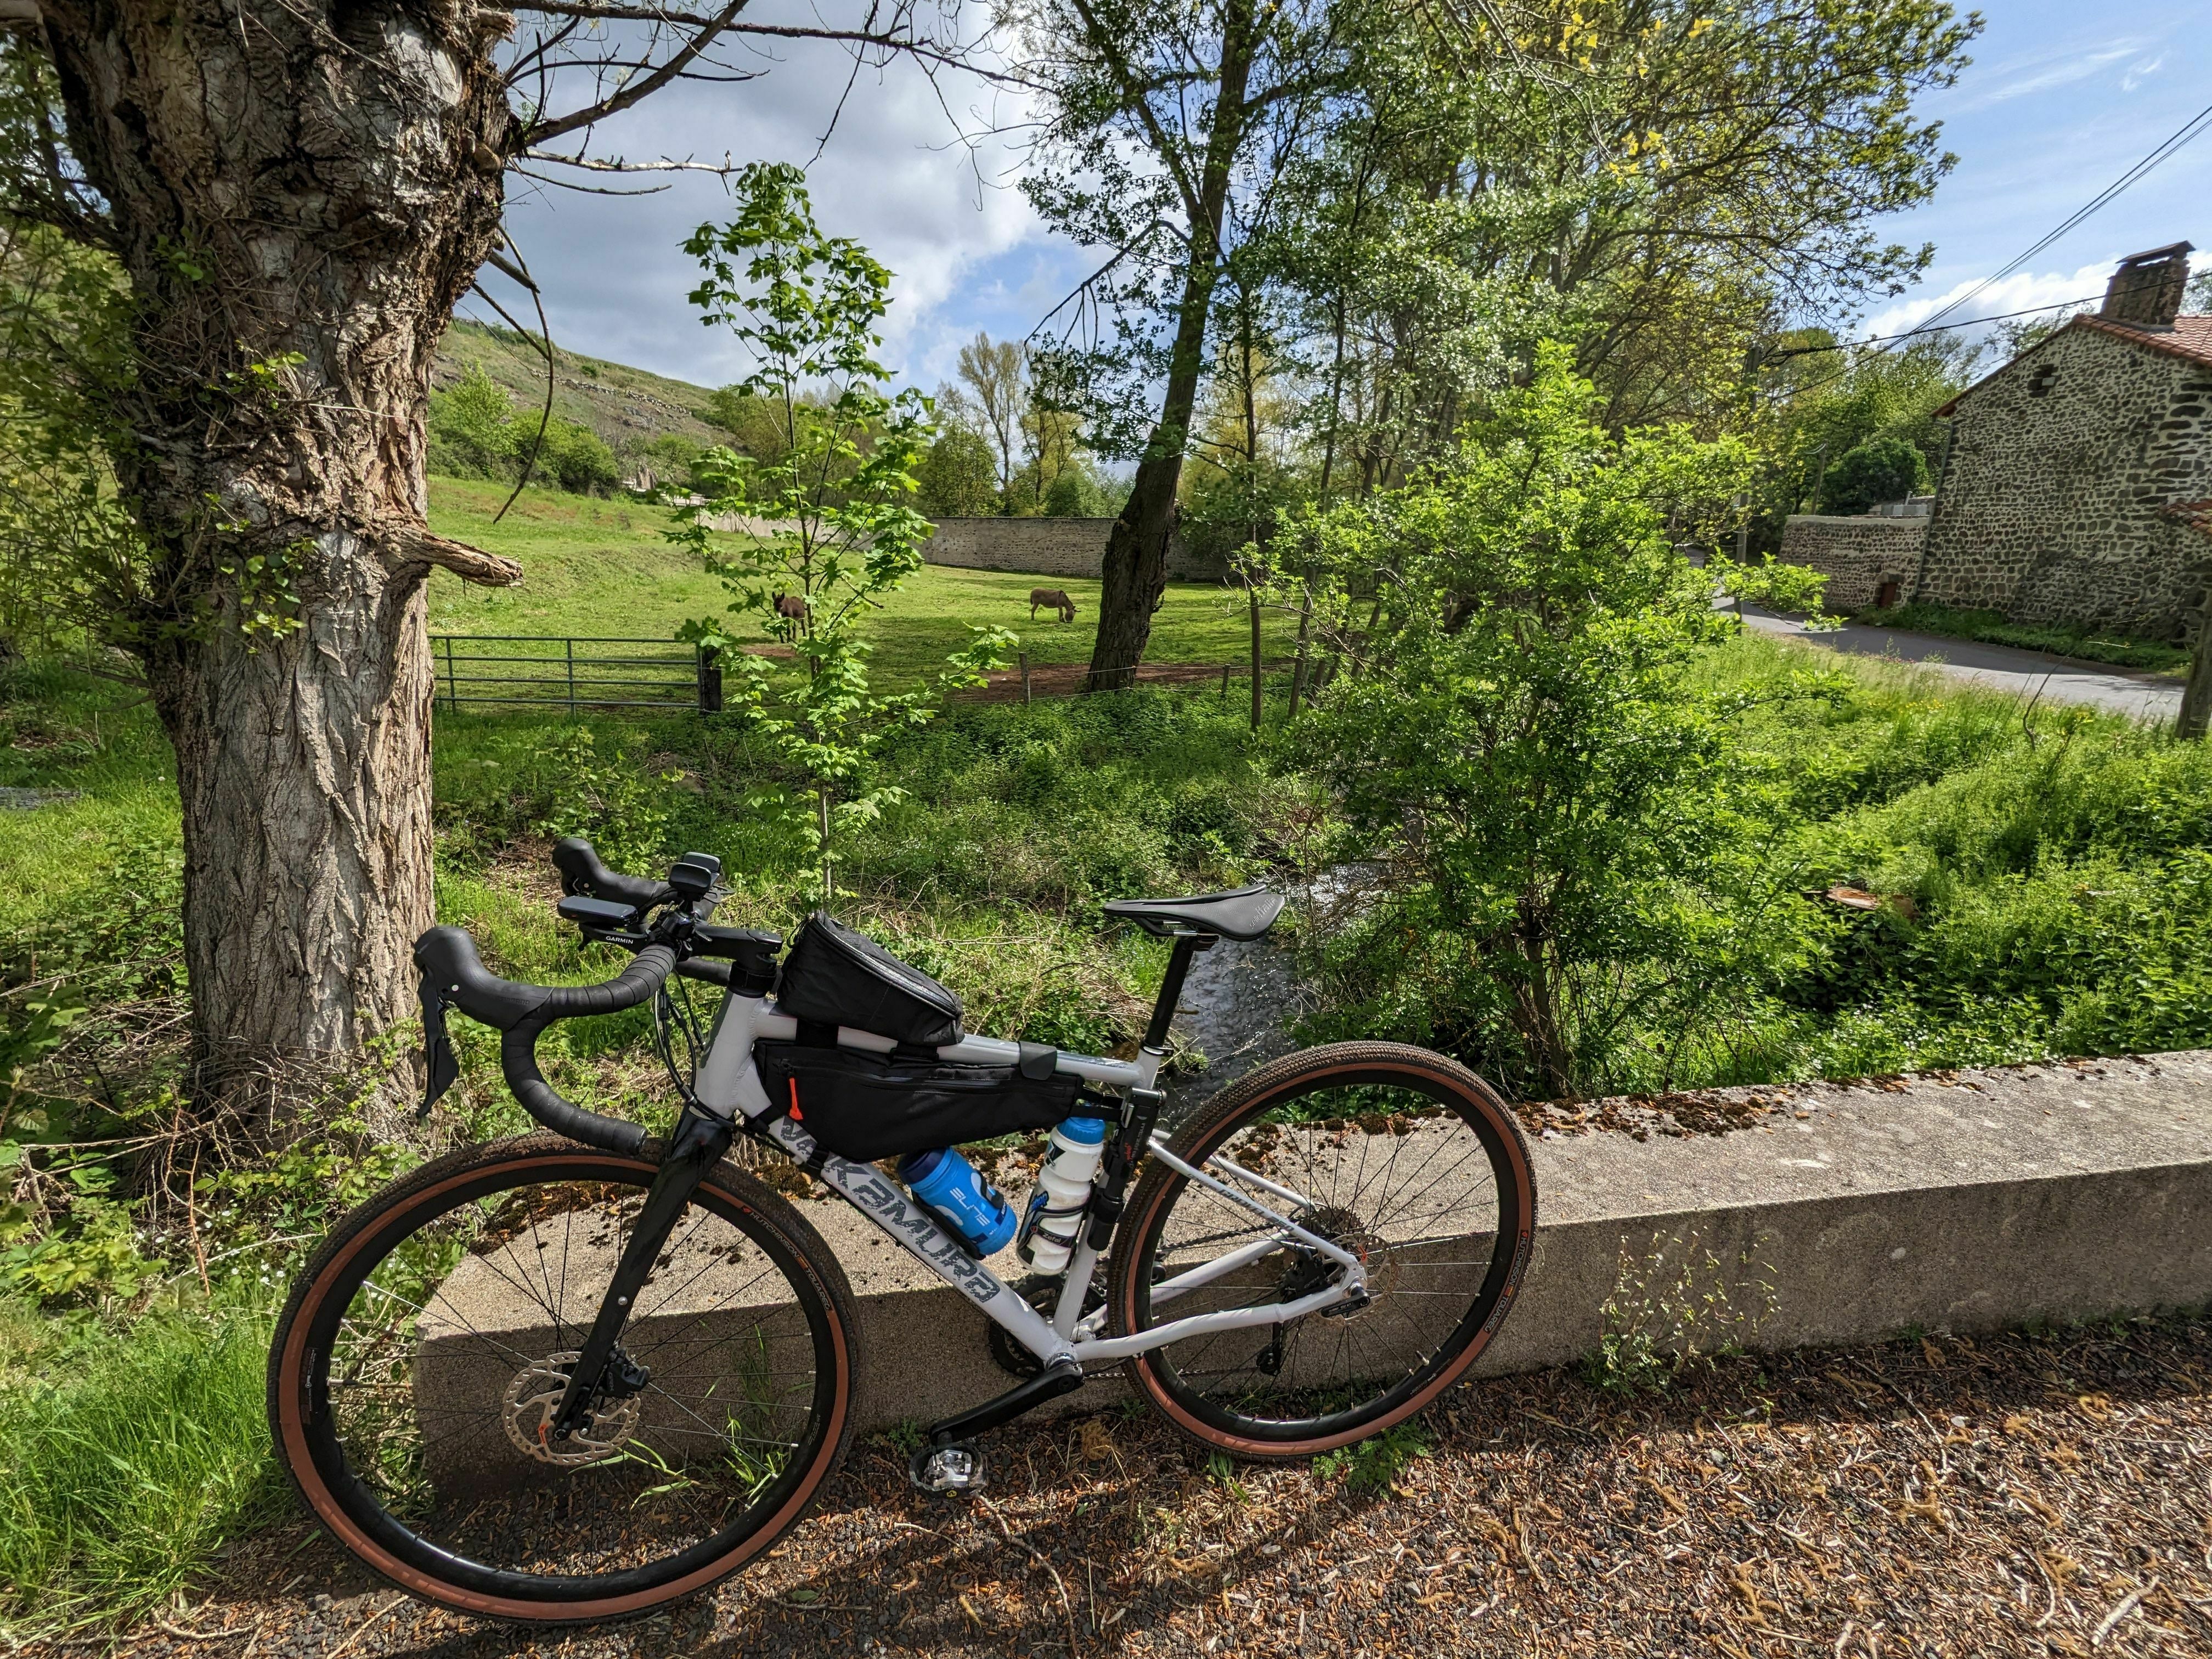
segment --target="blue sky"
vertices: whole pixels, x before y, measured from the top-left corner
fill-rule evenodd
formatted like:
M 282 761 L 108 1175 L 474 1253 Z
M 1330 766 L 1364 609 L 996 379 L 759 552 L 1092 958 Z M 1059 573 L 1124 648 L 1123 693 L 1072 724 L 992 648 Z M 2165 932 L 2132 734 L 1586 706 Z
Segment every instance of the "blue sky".
M 762 78 L 738 86 L 685 87 L 642 105 L 613 131 L 623 153 L 763 157 L 810 164 L 818 217 L 831 232 L 858 237 L 899 274 L 886 357 L 903 378 L 931 388 L 951 374 L 958 345 L 981 328 L 1000 337 L 1024 334 L 1085 270 L 1082 252 L 1047 234 L 1010 183 L 1019 156 L 1003 143 L 956 143 L 946 110 L 974 132 L 1019 116 L 979 82 L 947 80 L 935 86 L 904 65 L 864 76 L 818 158 L 817 141 L 850 68 L 832 52 L 799 46 Z M 1924 281 L 1906 295 L 1874 307 L 1858 326 L 1878 334 L 1909 327 L 2035 241 L 2212 100 L 2212 0 L 2120 9 L 2033 0 L 1995 0 L 1960 84 L 1923 103 L 1960 163 L 1925 206 L 1878 223 L 1884 236 L 1937 248 Z M 661 194 L 623 200 L 543 191 L 511 179 L 508 224 L 544 287 L 556 337 L 564 346 L 710 386 L 736 379 L 746 367 L 734 344 L 701 328 L 684 298 L 694 276 L 678 245 L 690 228 L 729 210 L 720 185 L 690 174 Z M 2097 294 L 2114 258 L 2186 237 L 2206 249 L 2197 264 L 2212 264 L 2212 136 L 2208 134 L 1966 310 L 1978 316 Z

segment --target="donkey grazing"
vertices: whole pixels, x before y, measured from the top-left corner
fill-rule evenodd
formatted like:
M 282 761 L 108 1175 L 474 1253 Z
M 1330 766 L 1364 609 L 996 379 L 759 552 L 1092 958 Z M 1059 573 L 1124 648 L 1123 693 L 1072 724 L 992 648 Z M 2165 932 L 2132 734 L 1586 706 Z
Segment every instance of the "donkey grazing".
M 1031 617 L 1033 622 L 1040 607 L 1055 611 L 1061 623 L 1072 623 L 1076 613 L 1076 607 L 1071 598 L 1062 590 L 1039 587 L 1032 590 L 1030 599 Z

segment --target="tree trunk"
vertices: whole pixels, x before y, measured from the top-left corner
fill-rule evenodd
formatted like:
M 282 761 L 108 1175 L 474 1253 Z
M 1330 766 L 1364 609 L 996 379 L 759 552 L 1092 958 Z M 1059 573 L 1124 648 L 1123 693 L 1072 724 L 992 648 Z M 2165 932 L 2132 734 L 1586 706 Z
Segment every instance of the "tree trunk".
M 518 568 L 425 531 L 424 416 L 434 344 L 497 235 L 510 115 L 490 51 L 511 21 L 471 3 L 230 4 L 222 0 L 44 0 L 47 43 L 62 84 L 70 147 L 108 206 L 109 240 L 137 304 L 136 380 L 119 395 L 118 479 L 149 539 L 151 567 L 136 614 L 116 617 L 115 637 L 141 654 L 177 759 L 185 854 L 185 927 L 199 1101 L 268 1109 L 300 1098 L 413 1007 L 410 942 L 431 921 L 430 706 L 424 583 L 432 563 L 494 584 L 518 579 Z
M 1220 240 L 1233 168 L 1249 115 L 1244 104 L 1253 59 L 1252 0 L 1231 0 L 1224 34 L 1215 118 L 1191 225 L 1176 334 L 1160 413 L 1139 465 L 1130 496 L 1110 531 L 1103 563 L 1099 624 L 1085 691 L 1119 690 L 1133 685 L 1148 642 L 1151 620 L 1164 595 L 1167 547 L 1173 526 L 1182 462 L 1202 370 L 1206 325 L 1221 256 Z

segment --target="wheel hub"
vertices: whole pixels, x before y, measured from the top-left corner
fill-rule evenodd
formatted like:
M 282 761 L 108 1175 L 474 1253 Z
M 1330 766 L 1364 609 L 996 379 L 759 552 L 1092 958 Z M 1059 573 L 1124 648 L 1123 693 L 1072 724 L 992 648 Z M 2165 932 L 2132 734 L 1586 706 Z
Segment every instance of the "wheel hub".
M 1353 1211 L 1340 1206 L 1329 1206 L 1315 1207 L 1292 1218 L 1299 1226 L 1354 1255 L 1366 1272 L 1366 1293 L 1321 1310 L 1321 1316 L 1348 1321 L 1364 1315 L 1386 1291 L 1397 1270 L 1395 1257 L 1383 1243 Z M 1298 1261 L 1287 1275 L 1282 1291 L 1285 1300 L 1296 1300 L 1334 1284 L 1341 1267 L 1329 1258 L 1309 1250 L 1301 1250 Z
M 558 1467 L 574 1468 L 615 1455 L 635 1432 L 639 1414 L 637 1395 L 595 1399 L 567 1437 L 555 1437 L 555 1419 L 568 1384 L 570 1372 L 580 1356 L 577 1351 L 562 1351 L 523 1367 L 509 1382 L 503 1395 L 502 1423 L 510 1442 L 528 1458 Z

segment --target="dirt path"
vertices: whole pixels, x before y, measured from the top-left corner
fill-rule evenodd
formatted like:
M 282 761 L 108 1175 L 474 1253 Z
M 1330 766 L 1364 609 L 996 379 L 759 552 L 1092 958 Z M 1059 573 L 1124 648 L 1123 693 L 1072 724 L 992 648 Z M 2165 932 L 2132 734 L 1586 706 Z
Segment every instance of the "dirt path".
M 535 1638 L 422 1607 L 369 1582 L 303 1525 L 252 1541 L 204 1600 L 124 1639 L 124 1653 L 260 1659 L 531 1654 L 573 1656 L 1012 1655 L 1462 1656 L 1894 1659 L 1942 1655 L 2202 1655 L 2212 1651 L 2212 1328 L 2175 1320 L 2039 1337 L 1907 1340 L 1876 1350 L 1734 1359 L 1666 1394 L 1624 1401 L 1561 1372 L 1459 1389 L 1432 1424 L 1433 1443 L 1378 1495 L 1357 1495 L 1340 1472 L 1210 1469 L 1148 1419 L 1111 1415 L 995 1436 L 993 1493 L 963 1508 L 912 1494 L 887 1443 L 863 1443 L 819 1512 L 757 1570 L 672 1620 Z
M 1135 679 L 1143 684 L 1192 685 L 1224 684 L 1224 666 L 1220 664 L 1146 663 L 1138 668 Z M 1033 665 L 1029 669 L 1030 695 L 1036 697 L 1075 696 L 1080 692 L 1088 671 L 1086 664 Z M 1018 668 L 992 672 L 983 686 L 953 694 L 956 702 L 1006 702 L 1024 700 L 1023 673 Z M 1238 694 L 1249 697 L 1249 667 L 1231 665 L 1229 674 Z M 1262 661 L 1263 674 L 1288 672 L 1291 664 L 1281 661 Z

